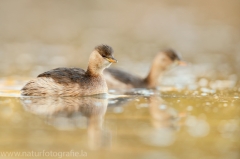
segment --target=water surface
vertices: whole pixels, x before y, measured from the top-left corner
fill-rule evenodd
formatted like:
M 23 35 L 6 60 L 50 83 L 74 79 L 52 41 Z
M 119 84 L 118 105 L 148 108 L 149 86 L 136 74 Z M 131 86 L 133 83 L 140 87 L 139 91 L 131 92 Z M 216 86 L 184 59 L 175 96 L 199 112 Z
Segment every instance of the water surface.
M 239 135 L 240 131 L 240 98 L 240 91 L 237 89 L 215 91 L 206 88 L 191 91 L 187 90 L 156 91 L 148 90 L 131 90 L 127 96 L 111 96 L 111 98 L 93 97 L 79 97 L 75 98 L 69 97 L 56 98 L 28 97 L 15 97 L 19 94 L 15 91 L 1 91 L 0 104 L 0 121 L 1 125 L 0 142 L 1 153 L 12 152 L 42 152 L 55 154 L 55 156 L 46 156 L 43 158 L 78 158 L 69 152 L 78 152 L 82 158 L 138 158 L 143 159 L 152 158 L 175 159 L 199 159 L 203 158 L 210 159 L 238 159 L 240 156 L 240 139 Z M 11 158 L 24 158 L 24 156 L 19 157 L 8 157 Z M 69 156 L 63 155 L 65 151 Z

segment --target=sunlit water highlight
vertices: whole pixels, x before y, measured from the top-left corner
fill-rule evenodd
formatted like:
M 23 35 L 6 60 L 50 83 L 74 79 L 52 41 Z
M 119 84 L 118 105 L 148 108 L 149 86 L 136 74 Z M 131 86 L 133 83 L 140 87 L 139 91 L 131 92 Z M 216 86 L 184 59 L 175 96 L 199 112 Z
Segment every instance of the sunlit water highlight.
M 160 87 L 156 90 L 138 89 L 129 90 L 125 92 L 116 90 L 110 90 L 110 95 L 103 97 L 21 97 L 19 88 L 24 85 L 26 81 L 1 84 L 0 95 L 0 114 L 1 132 L 0 136 L 1 146 L 1 151 L 7 152 L 22 151 L 68 151 L 73 150 L 79 152 L 83 151 L 87 152 L 88 158 L 153 158 L 176 159 L 178 158 L 189 159 L 207 158 L 212 159 L 238 159 L 240 155 L 240 90 L 237 86 L 227 89 L 214 89 L 210 87 L 197 86 L 194 90 L 171 87 Z

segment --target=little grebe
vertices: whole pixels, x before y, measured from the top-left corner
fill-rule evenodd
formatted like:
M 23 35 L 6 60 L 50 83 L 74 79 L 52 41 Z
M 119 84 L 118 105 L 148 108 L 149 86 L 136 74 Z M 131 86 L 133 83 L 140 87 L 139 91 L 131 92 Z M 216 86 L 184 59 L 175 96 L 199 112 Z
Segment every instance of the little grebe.
M 113 50 L 110 46 L 106 45 L 98 45 L 91 54 L 89 60 L 87 71 L 79 68 L 58 68 L 45 72 L 41 74 L 36 78 L 28 82 L 21 90 L 21 94 L 25 96 L 84 96 L 91 95 L 108 93 L 108 88 L 105 80 L 103 74 L 103 70 L 111 65 L 111 63 L 116 63 L 117 61 L 113 56 Z
M 131 74 L 127 72 L 114 68 L 109 68 L 104 71 L 104 75 L 108 86 L 108 88 L 116 89 L 121 88 L 127 89 L 132 88 L 153 88 L 157 87 L 158 83 L 158 79 L 163 73 L 168 68 L 173 65 L 182 65 L 186 64 L 184 62 L 180 60 L 180 56 L 173 50 L 172 49 L 168 49 L 166 50 L 161 52 L 156 55 L 152 63 L 152 65 L 149 73 L 146 78 L 142 78 Z

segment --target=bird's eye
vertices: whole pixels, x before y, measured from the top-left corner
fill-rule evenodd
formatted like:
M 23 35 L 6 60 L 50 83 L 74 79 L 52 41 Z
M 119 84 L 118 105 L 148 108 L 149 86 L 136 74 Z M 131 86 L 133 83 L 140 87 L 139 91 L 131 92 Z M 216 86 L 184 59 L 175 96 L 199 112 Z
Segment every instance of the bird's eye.
M 103 58 L 108 58 L 104 55 L 102 55 Z

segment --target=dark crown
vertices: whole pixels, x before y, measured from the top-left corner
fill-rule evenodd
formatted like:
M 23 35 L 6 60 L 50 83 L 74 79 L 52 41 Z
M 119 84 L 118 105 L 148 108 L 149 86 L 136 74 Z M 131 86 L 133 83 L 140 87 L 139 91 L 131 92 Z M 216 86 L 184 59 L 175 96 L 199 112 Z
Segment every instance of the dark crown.
M 162 51 L 173 61 L 177 60 L 181 60 L 181 59 L 180 55 L 174 50 L 172 49 L 167 49 Z
M 95 50 L 99 52 L 99 54 L 103 57 L 112 57 L 113 51 L 112 47 L 111 47 L 107 45 L 98 45 L 100 46 L 96 46 L 95 49 Z

